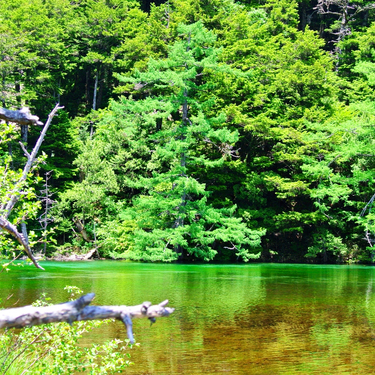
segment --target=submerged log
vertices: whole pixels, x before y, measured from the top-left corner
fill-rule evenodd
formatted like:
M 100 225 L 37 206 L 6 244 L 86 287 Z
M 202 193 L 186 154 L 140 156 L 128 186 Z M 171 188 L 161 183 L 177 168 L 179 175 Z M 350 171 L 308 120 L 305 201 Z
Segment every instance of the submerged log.
M 20 328 L 56 322 L 67 322 L 70 324 L 75 321 L 92 320 L 117 319 L 123 322 L 126 326 L 128 337 L 133 344 L 134 342 L 132 327 L 132 318 L 148 318 L 151 322 L 155 322 L 156 318 L 169 316 L 176 309 L 167 307 L 168 299 L 156 305 L 152 305 L 151 302 L 144 302 L 140 305 L 132 306 L 118 305 L 120 306 L 89 306 L 95 296 L 93 292 L 80 297 L 76 300 L 56 305 L 41 307 L 29 306 L 0 310 L 0 328 Z

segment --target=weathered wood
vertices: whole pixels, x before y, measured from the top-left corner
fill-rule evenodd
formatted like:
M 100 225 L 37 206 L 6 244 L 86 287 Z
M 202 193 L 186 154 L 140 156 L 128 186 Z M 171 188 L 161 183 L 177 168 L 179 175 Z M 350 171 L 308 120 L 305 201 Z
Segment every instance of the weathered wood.
M 91 250 L 83 257 L 83 260 L 89 260 L 94 254 L 97 250 L 97 248 L 95 248 Z
M 93 293 L 89 293 L 76 300 L 56 305 L 41 307 L 29 306 L 0 310 L 0 328 L 19 328 L 56 322 L 66 322 L 71 323 L 75 321 L 92 320 L 117 319 L 122 321 L 126 325 L 128 337 L 134 343 L 132 328 L 132 318 L 147 318 L 154 322 L 156 318 L 169 316 L 176 309 L 167 307 L 168 299 L 156 305 L 152 305 L 151 302 L 144 302 L 140 305 L 132 306 L 118 305 L 120 306 L 89 306 L 96 295 Z
M 23 246 L 28 256 L 37 268 L 43 269 L 36 260 L 33 255 L 27 240 L 24 235 L 18 232 L 17 228 L 8 221 L 8 218 L 12 210 L 19 199 L 23 192 L 23 186 L 32 167 L 36 161 L 38 152 L 53 118 L 61 107 L 57 104 L 50 114 L 30 155 L 21 142 L 21 149 L 23 150 L 27 158 L 27 162 L 24 167 L 21 178 L 15 183 L 13 190 L 8 192 L 7 196 L 8 198 L 4 204 L 0 206 L 0 227 L 15 237 L 19 243 Z M 38 125 L 42 124 L 36 122 L 38 118 L 37 116 L 32 116 L 28 110 L 28 112 L 24 109 L 20 111 L 11 111 L 0 108 L 0 118 L 5 119 L 1 117 L 1 113 L 6 114 L 7 121 L 11 121 L 23 124 L 22 116 L 26 116 L 31 121 L 35 121 Z M 12 118 L 12 120 L 9 119 L 10 113 L 17 112 Z
M 39 121 L 39 117 L 31 114 L 29 108 L 25 107 L 18 110 L 9 110 L 4 108 L 0 108 L 0 119 L 4 120 L 8 122 L 12 122 L 16 123 L 20 125 L 38 125 L 43 126 L 43 122 Z
M 26 253 L 29 258 L 38 269 L 44 270 L 44 268 L 39 265 L 39 264 L 33 255 L 32 251 L 28 243 L 27 237 L 26 239 L 23 234 L 19 232 L 18 231 L 15 225 L 11 224 L 8 220 L 1 216 L 0 217 L 0 228 L 1 228 L 10 234 L 23 246 Z

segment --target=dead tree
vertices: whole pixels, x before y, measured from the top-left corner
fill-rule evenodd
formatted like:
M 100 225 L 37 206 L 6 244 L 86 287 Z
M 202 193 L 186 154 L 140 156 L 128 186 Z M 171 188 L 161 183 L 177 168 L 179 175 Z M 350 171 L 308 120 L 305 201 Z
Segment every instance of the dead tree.
M 42 228 L 43 232 L 43 254 L 46 255 L 47 237 L 47 229 L 48 225 L 54 221 L 54 218 L 50 216 L 50 211 L 53 206 L 56 202 L 51 199 L 53 193 L 52 193 L 48 183 L 51 178 L 52 171 L 45 172 L 45 180 L 44 189 L 40 190 L 41 195 L 40 200 L 44 209 L 43 213 L 39 216 L 38 220 Z
M 37 268 L 43 269 L 38 263 L 33 255 L 26 236 L 18 231 L 17 227 L 11 223 L 8 219 L 12 210 L 24 192 L 24 184 L 30 171 L 37 161 L 37 156 L 41 145 L 52 120 L 59 109 L 63 108 L 57 104 L 48 117 L 48 119 L 44 125 L 40 135 L 30 155 L 24 146 L 20 141 L 20 145 L 27 159 L 26 163 L 23 170 L 22 175 L 14 185 L 13 189 L 7 193 L 7 200 L 0 207 L 0 228 L 11 234 L 22 246 L 30 259 Z M 24 125 L 27 124 L 32 124 L 43 125 L 37 116 L 31 115 L 30 111 L 24 108 L 18 111 L 13 111 L 0 108 L 0 119 L 11 122 Z
M 332 41 L 335 45 L 334 54 L 337 59 L 336 70 L 338 66 L 338 60 L 341 54 L 341 50 L 339 44 L 339 42 L 343 41 L 347 36 L 351 35 L 352 31 L 350 27 L 350 23 L 355 20 L 359 13 L 368 11 L 375 8 L 375 3 L 371 3 L 366 5 L 359 4 L 353 1 L 349 0 L 318 0 L 317 6 L 314 9 L 321 15 L 331 15 L 336 16 L 338 20 L 337 24 L 332 27 L 331 33 L 336 36 L 336 39 Z
M 142 304 L 134 306 L 88 306 L 96 295 L 93 293 L 89 293 L 76 300 L 56 305 L 41 307 L 29 306 L 0 310 L 0 328 L 20 328 L 56 322 L 67 322 L 70 324 L 75 321 L 92 320 L 117 319 L 123 322 L 126 327 L 128 337 L 131 343 L 134 343 L 132 324 L 132 318 L 148 318 L 153 324 L 156 320 L 156 318 L 169 316 L 176 309 L 167 307 L 168 299 L 156 305 L 152 305 L 151 302 L 143 302 Z

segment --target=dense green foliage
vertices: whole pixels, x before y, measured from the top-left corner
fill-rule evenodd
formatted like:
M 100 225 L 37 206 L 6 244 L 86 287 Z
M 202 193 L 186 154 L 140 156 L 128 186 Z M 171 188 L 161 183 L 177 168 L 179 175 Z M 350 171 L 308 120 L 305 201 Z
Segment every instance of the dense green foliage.
M 83 348 L 79 347 L 79 340 L 83 335 L 104 324 L 108 324 L 111 320 L 103 321 L 82 321 L 70 326 L 68 323 L 48 324 L 41 326 L 27 327 L 17 334 L 14 330 L 9 330 L 0 335 L 0 369 L 3 374 L 33 374 L 37 373 L 50 374 L 62 374 L 83 373 L 99 375 L 121 373 L 130 365 L 130 356 L 127 351 L 128 341 L 124 342 L 118 339 L 111 340 L 100 345 L 96 344 Z M 75 286 L 67 286 L 63 288 L 70 293 L 72 300 L 83 292 Z M 48 306 L 50 298 L 43 295 L 41 299 L 35 301 L 32 306 Z
M 373 141 L 375 66 L 374 37 L 375 13 L 369 1 L 327 2 L 300 1 L 270 0 L 266 2 L 177 0 L 153 4 L 124 0 L 86 0 L 73 3 L 67 0 L 19 0 L 1 4 L 0 34 L 3 41 L 0 52 L 1 98 L 3 106 L 11 108 L 26 104 L 41 117 L 45 116 L 57 100 L 65 106 L 47 136 L 43 147 L 47 157 L 39 173 L 53 170 L 52 188 L 57 202 L 53 209 L 57 246 L 49 246 L 48 253 L 82 251 L 97 247 L 101 256 L 151 261 L 194 260 L 246 261 L 257 256 L 264 260 L 293 261 L 371 261 L 374 226 L 371 209 L 374 192 L 373 171 L 374 164 Z M 4 127 L 1 148 L 3 164 L 16 170 L 24 161 L 16 142 L 19 135 Z M 28 140 L 30 148 L 38 133 L 31 128 Z M 1 184 L 1 191 L 7 191 L 6 181 Z

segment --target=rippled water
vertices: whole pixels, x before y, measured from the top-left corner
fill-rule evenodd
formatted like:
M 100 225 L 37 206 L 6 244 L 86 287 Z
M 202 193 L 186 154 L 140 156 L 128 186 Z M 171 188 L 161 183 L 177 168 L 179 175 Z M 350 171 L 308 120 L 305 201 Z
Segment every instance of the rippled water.
M 95 292 L 97 296 L 95 303 L 108 305 L 125 304 L 138 304 L 146 300 L 156 303 L 168 298 L 176 311 L 171 317 L 160 319 L 151 327 L 147 320 L 134 321 L 134 333 L 141 346 L 130 351 L 135 365 L 125 372 L 131 374 L 312 374 L 375 374 L 375 289 L 374 278 L 375 268 L 363 266 L 333 266 L 262 264 L 240 265 L 184 265 L 142 264 L 123 262 L 98 261 L 94 262 L 43 262 L 44 272 L 28 266 L 0 275 L 0 297 L 5 305 L 30 303 L 46 291 L 55 303 L 66 301 L 67 296 L 63 289 L 65 285 L 75 285 L 87 292 Z M 114 337 L 125 338 L 125 330 L 121 323 L 115 323 L 86 338 L 87 342 L 96 342 Z

